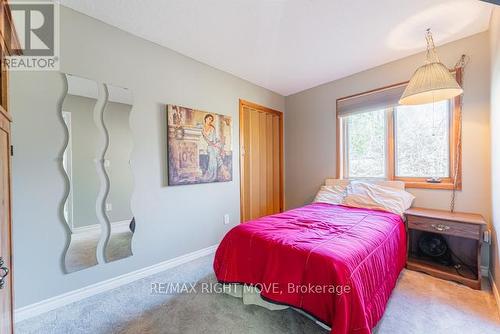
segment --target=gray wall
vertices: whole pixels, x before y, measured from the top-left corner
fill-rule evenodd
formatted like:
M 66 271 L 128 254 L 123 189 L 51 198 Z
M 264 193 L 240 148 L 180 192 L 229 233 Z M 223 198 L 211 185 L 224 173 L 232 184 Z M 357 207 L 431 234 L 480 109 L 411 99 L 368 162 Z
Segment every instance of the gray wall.
M 62 274 L 61 259 L 67 236 L 59 213 L 64 191 L 64 181 L 58 158 L 62 153 L 64 133 L 62 121 L 58 114 L 63 95 L 64 86 L 62 77 L 59 73 L 41 72 L 11 73 L 11 108 L 14 118 L 12 139 L 17 151 L 13 161 L 13 232 L 15 272 L 16 307 L 21 307 L 66 292 L 216 244 L 228 230 L 239 222 L 239 167 L 238 98 L 244 99 L 283 111 L 285 103 L 281 96 L 169 50 L 63 7 L 61 11 L 61 71 L 131 89 L 134 99 L 131 122 L 134 144 L 132 163 L 135 189 L 132 200 L 132 211 L 138 220 L 133 242 L 134 256 L 67 275 Z M 181 105 L 233 116 L 234 125 L 233 142 L 233 182 L 171 187 L 165 186 L 166 174 L 166 126 L 165 107 L 168 103 Z M 223 226 L 223 216 L 228 212 L 232 224 Z
M 492 266 L 491 271 L 497 287 L 500 288 L 500 249 L 498 243 L 500 239 L 500 8 L 497 7 L 492 15 L 490 34 L 491 48 L 491 132 L 492 136 L 491 141 L 492 167 L 492 198 L 493 220 L 493 246 L 491 252 L 491 262 Z
M 408 80 L 415 69 L 424 63 L 425 55 L 421 53 L 343 78 L 291 96 L 286 97 L 285 139 L 286 191 L 286 202 L 288 208 L 300 206 L 311 201 L 325 178 L 336 176 L 336 99 L 369 90 Z M 440 59 L 448 66 L 452 68 L 463 53 L 469 55 L 471 60 L 465 71 L 464 81 L 463 118 L 463 190 L 457 194 L 456 210 L 477 212 L 483 214 L 487 219 L 491 218 L 489 116 L 489 33 L 485 32 L 438 47 Z M 451 191 L 445 190 L 409 189 L 416 197 L 415 205 L 430 208 L 449 209 Z

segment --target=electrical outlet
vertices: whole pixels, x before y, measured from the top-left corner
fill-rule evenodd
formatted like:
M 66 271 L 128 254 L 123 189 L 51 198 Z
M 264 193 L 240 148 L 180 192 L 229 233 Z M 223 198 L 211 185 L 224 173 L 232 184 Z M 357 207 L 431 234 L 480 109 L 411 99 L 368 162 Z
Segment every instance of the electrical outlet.
M 107 212 L 112 211 L 112 204 L 110 203 L 106 203 L 106 210 Z
M 491 242 L 491 234 L 489 230 L 486 230 L 484 233 L 484 234 L 483 238 L 484 242 L 489 243 Z
M 224 225 L 228 225 L 230 223 L 229 214 L 225 214 L 224 217 Z

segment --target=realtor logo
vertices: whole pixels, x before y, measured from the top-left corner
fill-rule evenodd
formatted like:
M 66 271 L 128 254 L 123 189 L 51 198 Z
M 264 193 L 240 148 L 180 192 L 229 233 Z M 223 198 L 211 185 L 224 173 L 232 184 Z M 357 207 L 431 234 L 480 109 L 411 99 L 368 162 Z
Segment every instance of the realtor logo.
M 16 56 L 6 56 L 4 60 L 6 66 L 13 71 L 36 71 L 59 70 L 59 8 L 57 3 L 39 1 L 41 2 L 9 2 L 12 15 L 12 20 L 16 29 L 17 39 L 17 43 L 14 44 L 15 38 L 9 38 L 13 42 L 12 46 L 18 55 Z

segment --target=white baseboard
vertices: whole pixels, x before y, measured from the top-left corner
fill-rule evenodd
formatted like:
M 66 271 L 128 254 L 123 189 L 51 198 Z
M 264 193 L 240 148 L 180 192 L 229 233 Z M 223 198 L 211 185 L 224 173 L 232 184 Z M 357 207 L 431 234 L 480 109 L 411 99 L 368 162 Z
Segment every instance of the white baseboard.
M 15 309 L 15 322 L 19 322 L 61 307 L 81 300 L 100 293 L 110 290 L 146 277 L 178 266 L 210 254 L 214 253 L 218 245 L 215 245 L 190 253 L 147 267 L 103 281 L 38 302 L 36 303 Z
M 131 221 L 132 220 L 126 220 L 122 221 L 112 222 L 111 225 L 112 228 L 129 228 Z
M 94 225 L 90 225 L 74 228 L 73 227 L 72 233 L 79 234 L 93 231 L 97 231 L 101 229 L 101 224 L 92 224 Z M 128 227 L 130 224 L 131 220 L 123 220 L 125 221 L 121 221 L 113 222 L 111 224 L 112 228 L 117 228 Z
M 90 225 L 79 227 L 73 228 L 72 233 L 77 234 L 85 233 L 88 232 L 97 231 L 101 229 L 101 225 L 99 224 L 92 224 L 94 225 Z
M 496 285 L 492 275 L 490 271 L 489 276 L 489 278 L 493 293 L 494 297 L 496 301 L 497 307 L 500 316 L 500 293 L 497 286 Z

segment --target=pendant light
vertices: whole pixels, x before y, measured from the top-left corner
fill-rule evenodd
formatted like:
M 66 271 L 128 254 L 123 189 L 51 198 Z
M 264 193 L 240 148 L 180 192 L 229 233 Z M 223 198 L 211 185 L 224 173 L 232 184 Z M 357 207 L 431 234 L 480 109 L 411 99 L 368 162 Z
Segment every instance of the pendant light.
M 447 67 L 441 63 L 436 51 L 431 31 L 427 29 L 426 34 L 427 48 L 426 63 L 415 71 L 399 101 L 400 104 L 407 105 L 414 105 L 432 103 L 453 98 L 463 93 L 463 90 L 452 75 Z

